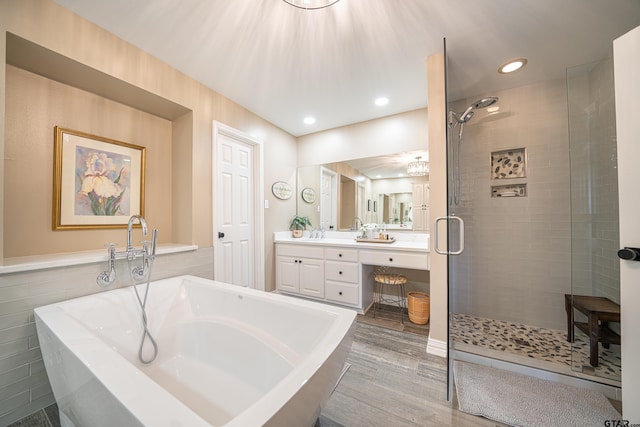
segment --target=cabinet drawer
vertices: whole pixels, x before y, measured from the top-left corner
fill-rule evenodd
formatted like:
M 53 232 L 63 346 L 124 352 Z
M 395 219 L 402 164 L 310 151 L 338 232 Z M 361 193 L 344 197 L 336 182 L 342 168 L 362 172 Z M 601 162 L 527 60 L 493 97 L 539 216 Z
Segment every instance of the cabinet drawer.
M 358 250 L 354 249 L 350 249 L 336 248 L 330 247 L 325 249 L 325 256 L 327 260 L 331 260 L 353 262 L 358 262 Z
M 426 270 L 429 268 L 428 261 L 428 253 L 404 252 L 369 251 L 360 251 L 360 262 L 363 264 L 391 266 Z
M 325 276 L 327 280 L 332 280 L 357 284 L 359 276 L 359 266 L 357 263 L 353 263 L 334 261 L 325 261 Z
M 330 281 L 325 281 L 325 298 L 330 301 L 346 304 L 359 306 L 359 286 L 357 285 L 343 283 Z
M 302 257 L 305 258 L 315 258 L 320 259 L 324 258 L 324 248 L 317 246 L 311 246 L 291 244 L 282 244 L 278 243 L 276 246 L 276 254 L 280 256 Z

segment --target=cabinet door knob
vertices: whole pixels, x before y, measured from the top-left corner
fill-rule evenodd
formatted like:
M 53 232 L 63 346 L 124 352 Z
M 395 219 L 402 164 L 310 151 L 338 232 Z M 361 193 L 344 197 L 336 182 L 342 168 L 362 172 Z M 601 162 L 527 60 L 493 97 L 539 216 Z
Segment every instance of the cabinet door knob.
M 344 293 L 341 291 L 339 291 L 339 295 L 342 295 Z
M 392 262 L 393 262 L 393 258 L 389 258 L 389 261 Z
M 294 260 L 295 263 L 298 263 L 298 260 Z
M 342 275 L 344 273 L 341 271 L 339 271 L 339 275 Z
M 342 254 L 341 253 L 337 256 L 342 257 Z

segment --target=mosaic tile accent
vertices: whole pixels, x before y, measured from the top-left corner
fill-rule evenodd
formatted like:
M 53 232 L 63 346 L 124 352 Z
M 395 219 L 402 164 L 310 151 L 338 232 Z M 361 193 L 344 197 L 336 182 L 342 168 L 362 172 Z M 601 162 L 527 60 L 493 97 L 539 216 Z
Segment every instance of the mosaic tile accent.
M 608 350 L 599 345 L 599 366 L 593 369 L 589 364 L 589 346 L 588 337 L 576 328 L 575 333 L 573 361 L 572 357 L 572 344 L 566 341 L 566 331 L 562 331 L 530 326 L 511 322 L 477 317 L 461 314 L 454 314 L 450 331 L 452 341 L 478 346 L 485 349 L 506 352 L 513 354 L 572 367 L 572 370 L 613 380 L 620 381 L 621 375 L 621 363 L 620 346 L 612 345 Z
M 519 178 L 526 177 L 526 153 L 525 148 L 514 149 L 492 152 L 491 155 L 491 179 L 500 179 Z

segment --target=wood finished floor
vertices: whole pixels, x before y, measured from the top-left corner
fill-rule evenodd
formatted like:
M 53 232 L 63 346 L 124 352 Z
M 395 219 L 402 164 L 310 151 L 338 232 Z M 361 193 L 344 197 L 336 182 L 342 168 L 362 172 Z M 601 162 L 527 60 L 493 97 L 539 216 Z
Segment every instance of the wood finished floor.
M 398 321 L 393 325 L 391 315 L 387 318 L 378 315 L 373 319 L 370 312 L 363 316 L 359 316 L 351 351 L 347 360 L 351 365 L 325 407 L 317 425 L 324 427 L 344 427 L 373 426 L 395 427 L 408 426 L 457 426 L 461 427 L 502 426 L 498 423 L 479 417 L 472 416 L 458 411 L 456 402 L 446 402 L 446 359 L 426 354 L 427 337 L 423 333 L 428 326 L 420 327 L 417 333 L 411 330 L 417 327 L 406 320 L 404 328 Z M 378 326 L 384 324 L 393 328 Z

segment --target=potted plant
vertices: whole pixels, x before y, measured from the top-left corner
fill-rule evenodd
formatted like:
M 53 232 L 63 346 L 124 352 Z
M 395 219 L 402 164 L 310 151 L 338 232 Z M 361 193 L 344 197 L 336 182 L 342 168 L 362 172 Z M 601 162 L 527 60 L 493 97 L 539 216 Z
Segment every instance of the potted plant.
M 312 226 L 312 225 L 308 217 L 295 215 L 291 221 L 290 225 L 290 229 L 292 232 L 293 237 L 297 238 L 302 237 L 303 232 L 306 228 L 306 226 Z

